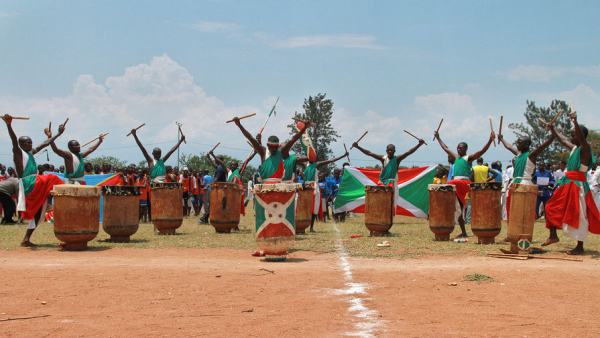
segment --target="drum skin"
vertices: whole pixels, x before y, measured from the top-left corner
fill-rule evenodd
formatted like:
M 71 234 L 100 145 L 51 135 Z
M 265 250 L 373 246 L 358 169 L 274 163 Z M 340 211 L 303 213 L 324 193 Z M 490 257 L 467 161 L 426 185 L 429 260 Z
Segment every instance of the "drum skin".
M 494 244 L 496 235 L 500 234 L 502 217 L 501 196 L 501 183 L 492 182 L 488 183 L 471 183 L 470 186 L 471 189 L 469 193 L 471 200 L 471 228 L 473 232 L 478 238 L 478 244 Z
M 453 231 L 455 226 L 455 219 L 457 199 L 454 186 L 442 184 L 436 185 L 431 184 L 428 188 L 429 192 L 429 224 L 430 230 L 434 233 L 436 241 L 450 241 L 450 235 Z
M 151 190 L 151 200 L 152 206 L 151 211 L 152 221 L 157 230 L 160 235 L 171 235 L 175 234 L 176 229 L 182 225 L 183 221 L 183 213 L 182 190 L 181 185 L 177 183 L 153 183 Z
M 110 235 L 110 242 L 130 242 L 130 236 L 136 233 L 139 227 L 139 187 L 135 186 L 116 186 L 114 187 L 103 187 L 104 204 L 103 213 L 103 220 L 102 225 L 105 232 Z
M 538 192 L 538 189 L 536 185 L 519 184 L 512 184 L 509 188 L 510 199 L 508 227 L 508 241 L 515 244 L 523 236 L 531 242 L 532 241 L 534 226 L 536 218 L 536 214 L 535 210 Z
M 75 251 L 87 249 L 87 242 L 93 239 L 97 236 L 99 229 L 99 205 L 100 187 L 66 184 L 54 187 L 52 192 L 54 196 L 54 232 L 56 237 L 63 242 L 61 245 L 64 250 Z
M 296 214 L 295 218 L 296 226 L 296 234 L 305 234 L 305 229 L 309 227 L 311 223 L 313 211 L 314 185 L 306 184 L 302 189 L 298 191 L 298 195 L 296 207 Z
M 215 229 L 217 233 L 230 233 L 232 229 L 238 227 L 240 220 L 240 208 L 242 196 L 242 190 L 237 183 L 221 182 L 214 182 L 211 187 L 210 200 L 210 223 Z
M 393 218 L 395 211 L 394 191 L 393 187 L 387 186 L 365 186 L 366 199 L 365 204 L 365 224 L 370 232 L 371 236 L 380 236 L 389 234 L 389 230 L 392 226 L 393 222 Z

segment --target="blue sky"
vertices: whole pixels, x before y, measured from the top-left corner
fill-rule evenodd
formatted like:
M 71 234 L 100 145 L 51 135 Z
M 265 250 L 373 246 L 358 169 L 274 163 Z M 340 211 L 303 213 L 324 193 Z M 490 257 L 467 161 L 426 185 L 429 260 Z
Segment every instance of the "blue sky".
M 366 129 L 370 130 L 364 145 L 382 153 L 386 144 L 395 143 L 400 151 L 415 143 L 401 129 L 407 129 L 429 140 L 440 117 L 446 117 L 441 135 L 449 145 L 466 139 L 475 151 L 489 136 L 488 117 L 503 114 L 508 122 L 521 121 L 527 98 L 546 106 L 553 97 L 571 101 L 580 113 L 580 120 L 597 130 L 600 123 L 597 111 L 600 101 L 600 25 L 596 24 L 600 1 L 549 2 L 541 1 L 211 1 L 0 1 L 0 112 L 31 115 L 35 120 L 15 123 L 18 134 L 30 134 L 36 143 L 43 135 L 41 129 L 50 119 L 56 123 L 70 116 L 69 129 L 60 144 L 74 137 L 83 142 L 106 130 L 112 133 L 97 154 L 111 154 L 137 163 L 142 157 L 130 138 L 123 137 L 129 128 L 146 121 L 147 125 L 140 134 L 142 140 L 168 148 L 176 139 L 175 119 L 183 122 L 189 143 L 181 149 L 185 154 L 205 151 L 214 143 L 222 141 L 222 151 L 241 158 L 248 151 L 236 128 L 222 122 L 236 114 L 258 111 L 259 115 L 245 123 L 256 131 L 275 96 L 281 96 L 279 114 L 268 126 L 267 133 L 284 134 L 290 113 L 301 108 L 304 97 L 324 91 L 335 101 L 335 121 L 345 142 L 349 144 Z M 438 163 L 446 159 L 437 145 L 431 144 L 408 159 L 407 164 Z M 6 131 L 0 133 L 0 163 L 12 161 Z M 509 153 L 499 148 L 491 150 L 486 159 L 510 160 Z M 350 155 L 357 166 L 373 163 L 356 151 Z

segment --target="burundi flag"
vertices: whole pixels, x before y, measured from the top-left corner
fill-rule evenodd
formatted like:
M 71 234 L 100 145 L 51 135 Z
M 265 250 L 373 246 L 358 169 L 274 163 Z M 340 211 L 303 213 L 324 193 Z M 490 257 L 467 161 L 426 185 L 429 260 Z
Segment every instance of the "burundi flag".
M 255 194 L 256 232 L 256 238 L 283 237 L 295 236 L 295 192 L 288 192 L 278 191 L 267 194 Z
M 306 155 L 310 163 L 317 161 L 317 154 L 309 135 L 307 130 L 301 137 L 300 142 L 301 140 L 302 153 Z M 295 121 L 294 128 L 296 132 L 300 130 L 304 127 L 304 122 L 300 121 Z
M 435 166 L 426 166 L 426 167 L 403 169 L 398 170 L 398 175 L 396 203 L 396 215 L 403 215 L 411 217 L 427 218 L 429 209 L 429 202 L 428 185 L 432 183 L 435 173 Z M 334 211 L 339 212 L 353 211 L 359 213 L 364 213 L 365 205 L 365 186 L 370 185 L 378 185 L 380 170 L 376 169 L 369 169 L 350 167 L 346 167 L 344 171 L 337 195 L 335 200 Z

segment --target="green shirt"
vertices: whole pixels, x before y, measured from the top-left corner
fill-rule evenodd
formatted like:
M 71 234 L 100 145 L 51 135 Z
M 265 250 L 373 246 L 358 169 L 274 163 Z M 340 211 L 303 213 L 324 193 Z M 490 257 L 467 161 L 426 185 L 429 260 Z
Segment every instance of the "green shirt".
M 259 169 L 259 174 L 263 180 L 272 178 L 276 178 L 281 179 L 284 175 L 284 167 L 282 155 L 279 149 L 273 154 L 268 154 L 268 156 L 261 165 Z
M 396 156 L 395 156 L 390 159 L 389 160 L 386 156 L 387 161 L 384 165 L 380 174 L 380 180 L 382 184 L 386 185 L 396 180 L 397 178 L 398 168 L 400 163 L 398 160 Z
M 65 173 L 64 177 L 69 178 L 79 178 L 84 177 L 84 161 L 83 157 L 80 153 L 76 155 L 78 157 L 79 161 L 78 167 L 73 169 L 75 170 L 71 173 Z
M 524 177 L 526 167 L 529 155 L 529 151 L 522 153 L 515 157 L 514 162 L 513 176 L 513 180 L 512 183 L 516 183 L 517 184 L 522 182 L 522 178 Z
M 283 179 L 284 181 L 288 181 L 292 180 L 295 171 L 297 160 L 297 159 L 296 155 L 290 155 L 289 157 L 284 160 L 284 174 Z
M 316 181 L 316 168 L 317 170 L 316 162 L 311 162 L 304 170 L 304 181 L 307 182 L 312 181 Z
M 463 156 L 465 157 L 460 157 L 455 160 L 453 168 L 453 178 L 460 177 L 465 177 L 470 178 L 471 174 L 471 164 L 467 161 L 468 155 Z
M 151 179 L 155 179 L 157 177 L 165 176 L 166 174 L 166 170 L 165 166 L 164 161 L 163 159 L 158 159 L 160 160 L 157 160 L 153 166 L 153 167 L 150 172 L 150 177 Z
M 27 154 L 28 158 L 25 168 L 23 170 L 22 179 L 24 190 L 25 195 L 29 194 L 33 189 L 35 184 L 37 173 L 37 165 L 34 158 L 33 154 L 27 152 L 23 152 Z

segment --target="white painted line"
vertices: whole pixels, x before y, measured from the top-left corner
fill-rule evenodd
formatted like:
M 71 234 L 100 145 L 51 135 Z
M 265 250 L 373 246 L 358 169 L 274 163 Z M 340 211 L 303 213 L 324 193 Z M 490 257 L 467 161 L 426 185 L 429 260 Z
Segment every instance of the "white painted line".
M 353 331 L 344 333 L 348 336 L 365 337 L 375 337 L 374 333 L 383 329 L 383 323 L 379 318 L 379 313 L 375 310 L 368 307 L 365 303 L 367 294 L 368 284 L 354 281 L 351 265 L 349 261 L 349 256 L 343 244 L 337 224 L 333 223 L 333 226 L 336 233 L 336 252 L 338 257 L 338 261 L 344 276 L 345 288 L 335 290 L 335 294 L 349 296 L 348 300 L 349 304 L 348 310 L 356 319 Z

